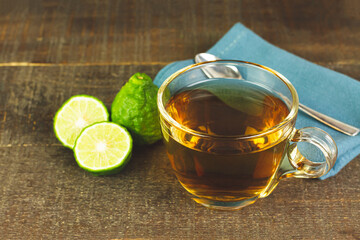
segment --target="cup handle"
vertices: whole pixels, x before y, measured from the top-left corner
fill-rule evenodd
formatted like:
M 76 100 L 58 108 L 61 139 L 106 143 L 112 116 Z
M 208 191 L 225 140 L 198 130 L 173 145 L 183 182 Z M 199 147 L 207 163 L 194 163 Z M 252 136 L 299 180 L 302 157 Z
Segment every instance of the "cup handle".
M 267 187 L 259 196 L 261 198 L 267 197 L 275 188 L 281 179 L 292 177 L 299 178 L 318 178 L 328 173 L 330 169 L 334 166 L 337 156 L 337 147 L 335 142 L 329 134 L 319 128 L 309 127 L 304 128 L 293 131 L 290 141 L 291 142 L 285 151 L 285 156 L 279 170 Z M 299 142 L 305 142 L 315 145 L 324 155 L 326 161 L 320 162 L 315 162 L 308 159 L 303 156 L 298 149 L 297 144 Z
M 280 179 L 291 177 L 302 178 L 318 178 L 328 173 L 330 169 L 334 166 L 337 156 L 338 150 L 335 142 L 329 134 L 322 130 L 318 128 L 310 127 L 306 127 L 301 129 L 295 130 L 295 131 L 290 141 L 292 142 L 287 149 L 287 156 L 291 165 L 292 165 L 293 169 L 285 171 L 281 176 Z M 320 150 L 324 155 L 325 161 L 321 162 L 315 162 L 308 159 L 303 156 L 298 149 L 297 144 L 299 142 L 306 142 L 312 144 Z

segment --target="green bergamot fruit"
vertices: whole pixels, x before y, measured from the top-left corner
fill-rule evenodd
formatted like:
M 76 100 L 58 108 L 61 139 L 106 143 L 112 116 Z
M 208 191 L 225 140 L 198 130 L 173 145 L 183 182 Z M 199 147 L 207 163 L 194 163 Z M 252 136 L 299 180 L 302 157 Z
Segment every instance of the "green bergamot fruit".
M 140 145 L 151 144 L 161 139 L 161 132 L 157 107 L 157 95 L 158 87 L 154 85 L 151 78 L 147 75 L 143 73 L 135 73 L 121 89 L 116 96 L 111 107 L 111 117 L 112 121 L 125 127 L 128 129 L 132 136 L 135 144 Z

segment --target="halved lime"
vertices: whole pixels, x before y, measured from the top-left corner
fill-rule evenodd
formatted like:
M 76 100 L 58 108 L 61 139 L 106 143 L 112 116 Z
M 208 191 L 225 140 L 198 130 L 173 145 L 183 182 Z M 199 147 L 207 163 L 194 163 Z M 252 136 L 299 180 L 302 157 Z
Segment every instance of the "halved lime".
M 103 122 L 101 123 L 96 123 L 84 129 L 76 141 L 74 151 L 75 159 L 80 167 L 96 175 L 104 175 L 113 174 L 119 172 L 126 164 L 130 160 L 132 147 L 132 138 L 128 131 L 123 127 L 114 123 L 108 122 Z
M 88 126 L 97 122 L 108 121 L 109 117 L 109 114 L 105 106 L 101 101 L 94 97 L 85 95 L 76 95 L 67 100 L 57 112 L 54 118 L 54 127 L 55 135 L 64 146 L 73 149 L 76 140 L 79 135 L 84 128 Z

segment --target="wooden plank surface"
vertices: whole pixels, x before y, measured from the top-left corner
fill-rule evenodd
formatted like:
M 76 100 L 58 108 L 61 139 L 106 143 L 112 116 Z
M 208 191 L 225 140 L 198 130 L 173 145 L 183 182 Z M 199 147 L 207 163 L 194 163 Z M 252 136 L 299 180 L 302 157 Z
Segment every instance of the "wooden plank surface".
M 56 111 L 66 99 L 75 94 L 87 94 L 99 97 L 109 109 L 116 92 L 134 72 L 145 72 L 154 77 L 159 70 L 169 62 L 193 57 L 195 53 L 205 51 L 221 37 L 235 22 L 240 21 L 270 42 L 314 62 L 360 79 L 359 57 L 360 35 L 360 2 L 355 0 L 334 1 L 230 1 L 144 1 L 9 1 L 1 0 L 0 6 L 0 239 L 132 239 L 136 238 L 155 239 L 360 239 L 360 195 L 359 156 L 343 169 L 340 174 L 324 181 L 292 179 L 282 181 L 269 197 L 237 212 L 211 211 L 193 202 L 177 182 L 172 172 L 162 143 L 142 148 L 135 148 L 131 162 L 121 174 L 107 177 L 95 177 L 86 173 L 77 166 L 71 151 L 62 147 L 56 139 L 52 130 L 52 119 Z

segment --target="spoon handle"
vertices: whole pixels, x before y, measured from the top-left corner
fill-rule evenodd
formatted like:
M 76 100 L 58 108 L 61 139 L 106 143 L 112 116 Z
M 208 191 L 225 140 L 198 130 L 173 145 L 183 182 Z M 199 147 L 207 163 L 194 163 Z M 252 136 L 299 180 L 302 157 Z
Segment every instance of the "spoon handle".
M 360 129 L 330 117 L 324 114 L 318 112 L 300 103 L 299 104 L 299 109 L 306 114 L 321 122 L 326 125 L 338 131 L 350 136 L 356 136 L 360 131 Z M 230 74 L 237 78 L 241 79 L 242 77 L 240 73 L 237 68 L 226 68 L 228 69 L 222 68 L 223 69 L 217 68 L 210 68 L 208 69 L 203 69 L 203 72 L 209 77 L 220 77 L 224 76 L 225 72 L 228 76 Z M 200 63 L 205 61 L 209 61 L 222 60 L 214 55 L 207 53 L 200 53 L 195 56 L 195 62 Z
M 330 127 L 347 135 L 352 136 L 356 136 L 360 131 L 360 129 L 330 117 L 326 115 L 316 111 L 300 103 L 299 104 L 299 109 L 303 112 L 317 120 Z

